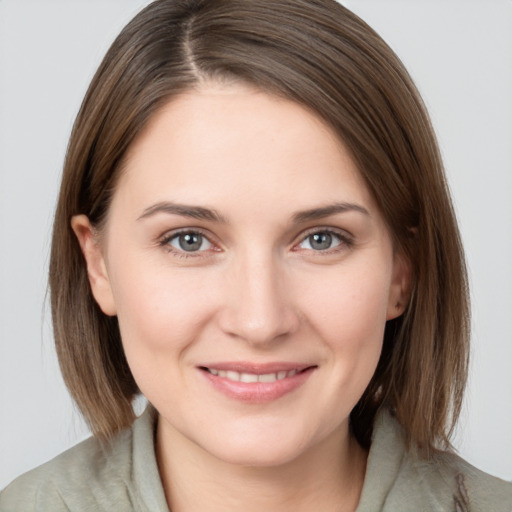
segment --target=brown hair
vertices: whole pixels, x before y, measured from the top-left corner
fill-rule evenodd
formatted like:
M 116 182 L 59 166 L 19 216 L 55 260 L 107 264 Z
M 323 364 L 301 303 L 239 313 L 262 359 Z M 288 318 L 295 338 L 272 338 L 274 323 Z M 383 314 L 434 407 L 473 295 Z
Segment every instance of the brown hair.
M 134 421 L 132 401 L 138 390 L 123 353 L 117 319 L 103 314 L 93 299 L 82 254 L 69 222 L 74 214 L 86 214 L 94 225 L 100 226 L 105 219 L 127 149 L 152 115 L 171 98 L 205 80 L 239 80 L 305 105 L 329 123 L 350 150 L 388 225 L 397 246 L 412 262 L 413 283 L 409 302 L 404 314 L 386 325 L 383 350 L 375 375 L 351 415 L 353 430 L 361 444 L 369 445 L 374 416 L 383 403 L 391 407 L 409 438 L 427 453 L 435 446 L 446 445 L 460 410 L 467 374 L 469 327 L 469 310 L 466 272 L 460 238 L 433 129 L 419 94 L 398 57 L 369 26 L 334 0 L 157 0 L 139 13 L 116 38 L 93 79 L 76 120 L 69 143 L 54 226 L 50 267 L 50 287 L 55 340 L 64 380 L 94 434 L 107 437 Z

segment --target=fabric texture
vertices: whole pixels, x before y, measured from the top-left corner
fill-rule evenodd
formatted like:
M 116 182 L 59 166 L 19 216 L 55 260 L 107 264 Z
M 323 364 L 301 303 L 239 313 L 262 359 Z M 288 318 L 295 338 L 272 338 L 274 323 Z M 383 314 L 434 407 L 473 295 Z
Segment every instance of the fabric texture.
M 107 443 L 91 438 L 79 444 L 47 463 L 19 477 L 0 493 L 0 512 L 129 512 L 169 512 L 159 475 L 154 448 L 154 430 L 157 412 L 149 406 L 146 411 L 132 426 Z M 481 472 L 454 454 L 443 452 L 430 461 L 425 461 L 406 449 L 401 428 L 388 411 L 382 411 L 376 419 L 363 490 L 357 512 L 512 512 L 512 484 Z

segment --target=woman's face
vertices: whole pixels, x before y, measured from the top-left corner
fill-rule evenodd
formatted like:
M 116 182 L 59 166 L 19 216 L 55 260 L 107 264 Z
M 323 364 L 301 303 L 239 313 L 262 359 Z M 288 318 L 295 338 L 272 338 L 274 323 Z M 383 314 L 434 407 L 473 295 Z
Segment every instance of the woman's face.
M 227 462 L 254 465 L 275 465 L 290 461 L 325 442 L 348 437 L 348 416 L 371 379 L 380 356 L 385 321 L 400 315 L 408 277 L 407 267 L 396 254 L 382 216 L 346 149 L 320 119 L 298 104 L 239 85 L 210 85 L 171 100 L 153 119 L 129 150 L 126 168 L 115 191 L 101 243 L 95 242 L 85 217 L 76 217 L 72 222 L 87 259 L 93 292 L 104 312 L 117 315 L 126 356 L 138 386 L 160 413 L 159 430 Z

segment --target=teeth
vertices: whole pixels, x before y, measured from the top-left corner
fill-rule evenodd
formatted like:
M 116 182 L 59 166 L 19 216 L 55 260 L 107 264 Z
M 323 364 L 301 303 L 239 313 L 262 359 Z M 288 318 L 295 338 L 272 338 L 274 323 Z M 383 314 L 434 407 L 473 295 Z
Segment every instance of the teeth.
M 232 371 L 227 371 L 226 376 L 227 379 L 235 381 L 239 381 L 240 379 L 240 375 L 238 372 Z
M 265 374 L 259 375 L 258 380 L 260 382 L 275 382 L 277 379 L 277 374 L 275 373 L 271 374 Z
M 239 380 L 242 382 L 247 383 L 253 383 L 258 381 L 258 375 L 254 374 L 245 373 L 241 373 L 240 376 Z
M 275 373 L 261 374 L 260 375 L 242 372 L 218 370 L 209 368 L 207 369 L 211 374 L 234 381 L 237 381 L 245 383 L 251 383 L 262 382 L 267 383 L 272 382 L 296 375 L 299 372 L 295 369 L 288 371 L 280 371 Z

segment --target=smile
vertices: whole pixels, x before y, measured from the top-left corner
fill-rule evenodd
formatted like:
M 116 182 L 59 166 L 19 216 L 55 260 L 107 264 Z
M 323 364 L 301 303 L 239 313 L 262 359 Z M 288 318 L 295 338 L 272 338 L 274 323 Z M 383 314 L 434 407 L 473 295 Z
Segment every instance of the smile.
M 301 387 L 316 370 L 318 366 L 296 365 L 287 363 L 260 365 L 254 365 L 247 363 L 223 363 L 197 367 L 215 391 L 220 392 L 229 398 L 246 403 L 262 403 L 276 400 Z
M 240 372 L 229 370 L 219 370 L 212 368 L 206 368 L 207 371 L 213 375 L 233 381 L 246 383 L 267 382 L 273 382 L 294 376 L 299 372 L 295 369 L 289 371 L 283 370 L 273 373 L 258 374 L 252 373 Z

